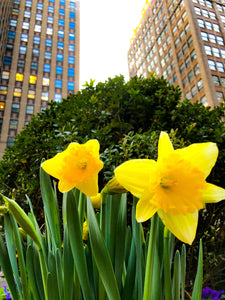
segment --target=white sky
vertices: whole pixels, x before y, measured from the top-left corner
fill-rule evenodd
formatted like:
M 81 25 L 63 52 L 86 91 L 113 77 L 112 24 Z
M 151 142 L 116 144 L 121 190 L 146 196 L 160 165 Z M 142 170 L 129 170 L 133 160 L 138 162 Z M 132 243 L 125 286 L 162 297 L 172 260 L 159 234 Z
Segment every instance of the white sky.
M 130 39 L 133 35 L 133 31 L 140 21 L 142 9 L 144 7 L 146 0 L 80 0 L 80 88 L 87 81 L 93 78 L 97 82 L 104 82 L 110 77 L 112 78 L 120 74 L 124 75 L 126 80 L 129 80 L 128 73 L 127 54 L 129 47 Z

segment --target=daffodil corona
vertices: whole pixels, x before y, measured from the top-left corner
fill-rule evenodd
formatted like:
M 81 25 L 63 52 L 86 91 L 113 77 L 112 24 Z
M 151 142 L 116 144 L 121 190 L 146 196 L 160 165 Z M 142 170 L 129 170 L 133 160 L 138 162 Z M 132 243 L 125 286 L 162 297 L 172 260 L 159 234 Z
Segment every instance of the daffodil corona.
M 90 140 L 84 144 L 72 143 L 63 152 L 59 153 L 54 157 L 42 163 L 42 167 L 47 173 L 56 178 L 59 179 L 59 190 L 62 192 L 66 192 L 70 190 L 75 187 L 81 191 L 88 196 L 93 196 L 97 195 L 98 191 L 98 172 L 103 168 L 103 164 L 99 157 L 99 150 L 100 146 L 97 140 Z
M 179 239 L 186 243 L 192 244 L 195 237 L 198 220 L 198 211 L 204 207 L 206 203 L 214 203 L 219 201 L 225 199 L 225 190 L 219 187 L 205 181 L 215 164 L 218 154 L 218 149 L 215 143 L 205 143 L 193 144 L 185 148 L 174 150 L 174 149 L 167 133 L 161 132 L 158 148 L 158 160 L 141 159 L 131 160 L 124 163 L 115 169 L 115 176 L 120 184 L 135 196 L 140 198 L 136 208 L 136 218 L 139 222 L 143 222 L 149 219 L 157 212 L 165 226 Z

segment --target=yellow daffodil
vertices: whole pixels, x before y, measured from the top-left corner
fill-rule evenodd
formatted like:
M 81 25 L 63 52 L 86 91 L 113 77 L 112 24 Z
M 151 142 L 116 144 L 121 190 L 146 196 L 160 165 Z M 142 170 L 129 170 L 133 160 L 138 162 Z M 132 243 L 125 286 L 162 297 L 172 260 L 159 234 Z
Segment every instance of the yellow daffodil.
M 89 232 L 88 228 L 88 224 L 86 220 L 83 224 L 83 230 L 82 237 L 83 241 L 87 241 L 88 237 L 88 232 Z
M 99 150 L 100 146 L 98 140 L 90 140 L 84 144 L 72 143 L 67 147 L 67 149 L 48 160 L 42 163 L 42 167 L 47 173 L 56 178 L 59 179 L 59 190 L 62 192 L 66 192 L 70 190 L 75 187 L 81 191 L 88 196 L 93 196 L 97 195 L 98 191 L 98 172 L 103 168 L 103 164 L 99 157 Z
M 138 222 L 143 222 L 149 219 L 157 212 L 163 223 L 177 238 L 186 243 L 192 244 L 196 234 L 198 219 L 198 210 L 203 209 L 206 203 L 214 203 L 219 201 L 225 199 L 225 190 L 212 184 L 206 182 L 205 180 L 210 173 L 216 161 L 218 154 L 218 149 L 215 143 L 203 143 L 193 144 L 185 148 L 174 150 L 174 149 L 167 133 L 161 131 L 158 147 L 158 160 L 141 159 L 131 160 L 124 163 L 115 169 L 115 176 L 120 184 L 134 195 L 139 198 L 136 209 L 136 218 Z
M 99 193 L 95 196 L 90 197 L 92 204 L 94 208 L 98 208 L 98 210 L 101 206 L 101 194 Z

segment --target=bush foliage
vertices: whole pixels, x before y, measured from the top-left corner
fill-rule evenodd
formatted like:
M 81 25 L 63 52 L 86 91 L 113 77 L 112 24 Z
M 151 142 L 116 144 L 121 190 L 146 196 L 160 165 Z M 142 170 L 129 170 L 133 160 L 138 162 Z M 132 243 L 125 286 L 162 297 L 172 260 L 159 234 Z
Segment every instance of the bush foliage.
M 32 118 L 31 122 L 17 135 L 13 146 L 7 148 L 0 164 L 0 191 L 10 197 L 15 197 L 20 204 L 26 205 L 25 193 L 32 199 L 35 211 L 41 216 L 42 211 L 41 206 L 38 175 L 41 160 L 51 158 L 58 152 L 64 150 L 70 142 L 83 142 L 93 138 L 98 139 L 101 146 L 100 152 L 104 165 L 105 179 L 101 173 L 99 185 L 102 188 L 107 180 L 112 177 L 114 167 L 131 158 L 157 158 L 157 144 L 159 132 L 163 130 L 171 133 L 171 137 L 175 147 L 182 147 L 192 143 L 209 141 L 217 143 L 220 151 L 217 163 L 210 176 L 209 181 L 225 188 L 224 176 L 225 172 L 225 128 L 223 120 L 225 113 L 225 109 L 223 105 L 213 108 L 205 107 L 200 103 L 192 103 L 186 100 L 182 101 L 180 88 L 169 85 L 167 81 L 162 78 L 156 79 L 153 75 L 147 79 L 135 77 L 126 83 L 123 76 L 117 76 L 95 86 L 93 81 L 86 83 L 85 87 L 75 95 L 70 95 L 60 103 L 50 102 L 48 108 Z M 207 242 L 206 251 L 214 252 L 213 247 L 217 242 L 223 250 L 225 245 L 223 241 L 224 227 L 222 221 L 224 217 L 224 204 L 210 205 L 201 215 L 199 226 L 199 235 L 204 237 Z M 207 256 L 209 266 L 224 266 L 224 256 Z M 195 257 L 195 248 L 190 248 L 191 258 Z M 210 241 L 214 236 L 214 243 Z

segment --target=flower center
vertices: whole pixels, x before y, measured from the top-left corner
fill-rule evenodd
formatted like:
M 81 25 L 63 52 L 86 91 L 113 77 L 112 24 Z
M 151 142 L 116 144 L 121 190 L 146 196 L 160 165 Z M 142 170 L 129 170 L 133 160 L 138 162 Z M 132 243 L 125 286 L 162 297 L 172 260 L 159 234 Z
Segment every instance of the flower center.
M 177 183 L 177 180 L 175 180 L 169 177 L 165 176 L 166 177 L 162 177 L 160 180 L 160 186 L 165 189 L 171 188 L 171 187 Z
M 86 169 L 87 165 L 87 160 L 83 159 L 82 159 L 80 160 L 79 160 L 77 164 L 78 168 L 82 170 Z

